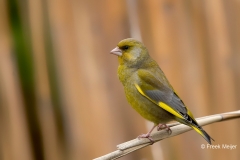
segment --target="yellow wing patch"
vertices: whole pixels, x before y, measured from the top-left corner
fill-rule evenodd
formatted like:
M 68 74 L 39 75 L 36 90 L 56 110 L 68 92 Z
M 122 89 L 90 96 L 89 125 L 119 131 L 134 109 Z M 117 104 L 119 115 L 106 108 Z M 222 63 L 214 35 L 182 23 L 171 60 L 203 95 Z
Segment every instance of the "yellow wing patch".
M 158 102 L 160 103 L 158 105 L 165 110 L 178 117 L 179 118 L 184 119 L 182 115 L 177 112 L 168 105 L 162 102 Z
M 140 85 L 135 84 L 135 86 L 137 89 L 142 95 L 147 97 L 139 86 Z

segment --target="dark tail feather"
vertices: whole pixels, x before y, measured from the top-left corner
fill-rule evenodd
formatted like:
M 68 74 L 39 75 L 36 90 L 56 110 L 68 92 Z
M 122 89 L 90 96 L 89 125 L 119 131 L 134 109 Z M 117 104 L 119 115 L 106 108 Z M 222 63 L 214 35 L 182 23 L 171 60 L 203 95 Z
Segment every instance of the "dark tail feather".
M 175 117 L 176 120 L 182 123 L 191 127 L 192 128 L 198 133 L 210 144 L 211 144 L 211 140 L 215 141 L 214 140 L 214 139 L 210 137 L 208 133 L 202 129 L 202 127 L 198 125 L 198 123 L 193 119 L 189 116 L 188 115 L 189 121 L 181 119 L 177 117 Z
M 208 133 L 201 128 L 200 126 L 198 127 L 194 126 L 196 125 L 191 125 L 192 128 L 197 132 L 210 144 L 211 144 L 211 140 L 215 141 L 214 140 L 214 139 L 210 137 Z

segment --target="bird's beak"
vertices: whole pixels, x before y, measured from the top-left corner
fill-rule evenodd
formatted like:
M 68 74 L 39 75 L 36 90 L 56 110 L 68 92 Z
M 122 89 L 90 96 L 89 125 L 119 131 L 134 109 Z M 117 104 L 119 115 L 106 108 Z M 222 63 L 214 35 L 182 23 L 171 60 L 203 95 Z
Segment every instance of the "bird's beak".
M 113 51 L 112 49 L 110 53 L 118 56 L 122 56 L 122 50 L 118 47 L 114 48 Z

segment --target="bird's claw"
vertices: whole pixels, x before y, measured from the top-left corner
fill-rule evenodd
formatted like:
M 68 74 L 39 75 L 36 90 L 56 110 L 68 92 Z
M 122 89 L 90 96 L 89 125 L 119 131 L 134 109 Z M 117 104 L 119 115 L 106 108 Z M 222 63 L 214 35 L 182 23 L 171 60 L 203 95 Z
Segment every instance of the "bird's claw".
M 140 139 L 141 138 L 145 138 L 149 139 L 150 143 L 151 141 L 150 145 L 154 144 L 155 142 L 150 136 L 149 134 L 143 134 L 141 135 L 140 135 L 136 138 Z
M 170 128 L 170 127 L 165 124 L 159 124 L 157 127 L 158 132 L 159 131 L 165 129 L 167 129 L 168 134 L 171 135 L 172 131 Z

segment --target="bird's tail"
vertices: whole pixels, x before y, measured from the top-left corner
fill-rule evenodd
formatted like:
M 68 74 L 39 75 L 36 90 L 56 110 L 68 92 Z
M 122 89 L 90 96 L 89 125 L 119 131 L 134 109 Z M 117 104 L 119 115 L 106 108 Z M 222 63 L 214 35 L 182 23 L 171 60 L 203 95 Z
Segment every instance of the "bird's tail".
M 207 132 L 202 129 L 202 128 L 203 127 L 197 126 L 190 124 L 189 126 L 191 127 L 197 132 L 210 144 L 211 144 L 211 140 L 213 140 L 213 141 L 215 140 L 211 138 Z
M 176 120 L 186 125 L 187 125 L 192 128 L 198 133 L 210 144 L 211 144 L 211 140 L 215 141 L 214 140 L 214 139 L 210 137 L 208 133 L 205 131 L 203 129 L 197 122 L 197 121 L 189 116 L 186 118 L 189 120 L 184 120 L 176 117 Z

